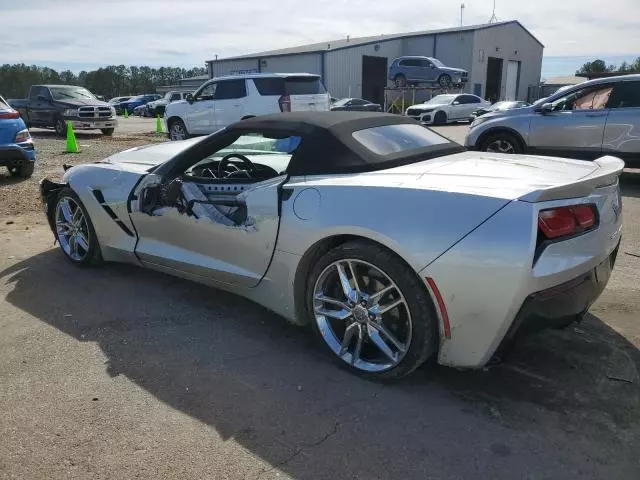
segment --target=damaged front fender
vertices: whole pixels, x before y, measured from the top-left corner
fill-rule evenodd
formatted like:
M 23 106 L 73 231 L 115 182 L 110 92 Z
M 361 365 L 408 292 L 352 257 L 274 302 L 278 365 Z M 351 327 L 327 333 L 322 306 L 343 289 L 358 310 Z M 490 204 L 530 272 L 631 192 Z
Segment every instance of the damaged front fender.
M 68 187 L 68 184 L 54 182 L 46 178 L 45 178 L 40 181 L 40 193 L 44 208 L 45 214 L 52 232 L 55 234 L 55 224 L 54 213 L 56 200 L 59 192 L 64 188 Z

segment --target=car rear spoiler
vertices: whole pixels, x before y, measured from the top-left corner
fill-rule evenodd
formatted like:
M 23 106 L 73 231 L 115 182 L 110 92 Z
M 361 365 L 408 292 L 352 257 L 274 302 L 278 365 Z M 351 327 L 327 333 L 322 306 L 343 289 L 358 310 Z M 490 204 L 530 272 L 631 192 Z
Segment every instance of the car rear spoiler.
M 580 180 L 530 192 L 518 199 L 527 202 L 539 202 L 584 197 L 589 196 L 595 189 L 615 184 L 623 170 L 625 165 L 621 159 L 613 156 L 604 156 L 593 161 L 599 167 L 588 175 Z

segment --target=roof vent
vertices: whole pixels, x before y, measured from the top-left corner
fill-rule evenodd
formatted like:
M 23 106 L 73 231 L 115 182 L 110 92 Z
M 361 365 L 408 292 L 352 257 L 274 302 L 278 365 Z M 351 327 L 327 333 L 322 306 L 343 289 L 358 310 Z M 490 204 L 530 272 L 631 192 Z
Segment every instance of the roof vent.
M 327 49 L 328 51 L 331 47 L 331 45 L 329 42 L 327 45 Z
M 350 37 L 351 36 L 347 35 L 346 40 L 348 43 L 350 41 Z

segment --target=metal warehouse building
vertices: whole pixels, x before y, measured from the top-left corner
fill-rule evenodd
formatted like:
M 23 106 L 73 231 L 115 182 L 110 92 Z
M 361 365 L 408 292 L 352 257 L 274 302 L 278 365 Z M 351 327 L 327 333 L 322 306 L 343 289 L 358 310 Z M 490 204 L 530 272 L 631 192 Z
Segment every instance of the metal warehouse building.
M 382 103 L 384 98 L 384 88 L 393 84 L 387 80 L 387 70 L 393 59 L 405 55 L 421 55 L 437 58 L 448 66 L 462 68 L 469 72 L 469 81 L 465 90 L 491 100 L 502 99 L 519 99 L 526 100 L 528 87 L 539 83 L 544 45 L 538 40 L 518 21 L 508 21 L 473 26 L 370 37 L 350 38 L 210 61 L 207 62 L 210 77 L 232 74 L 263 72 L 303 72 L 319 74 L 333 97 L 359 97 Z

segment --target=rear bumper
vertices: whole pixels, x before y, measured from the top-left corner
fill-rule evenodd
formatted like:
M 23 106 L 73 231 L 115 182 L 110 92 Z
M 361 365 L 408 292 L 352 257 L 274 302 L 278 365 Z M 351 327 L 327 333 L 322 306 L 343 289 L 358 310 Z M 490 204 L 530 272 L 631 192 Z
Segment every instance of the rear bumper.
M 506 354 L 515 339 L 520 336 L 551 328 L 563 328 L 580 319 L 597 299 L 605 288 L 616 260 L 620 242 L 612 253 L 593 269 L 567 282 L 532 294 L 526 298 L 503 340 L 494 355 L 494 359 L 502 357 Z
M 0 146 L 0 166 L 5 166 L 16 167 L 27 162 L 35 162 L 36 160 L 35 150 L 32 143 L 27 143 L 23 144 L 15 144 L 3 146 Z

